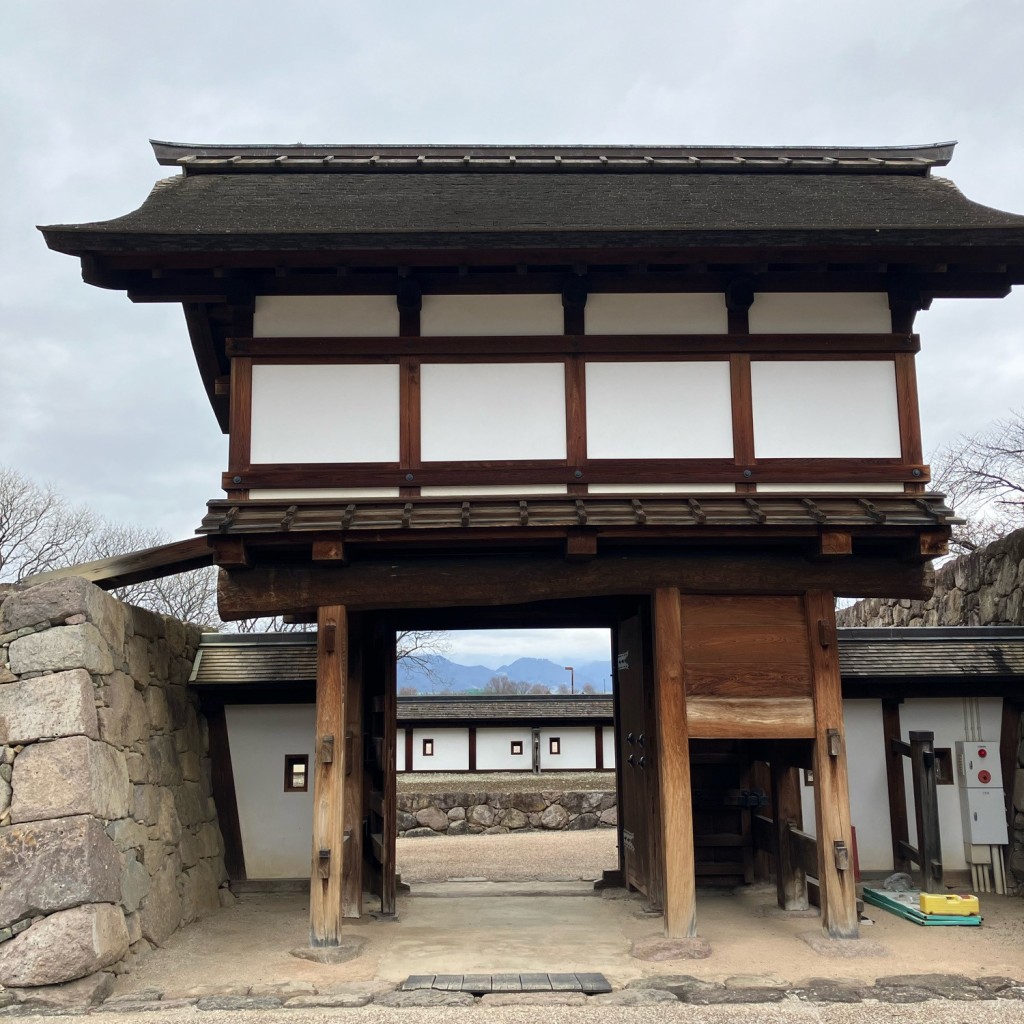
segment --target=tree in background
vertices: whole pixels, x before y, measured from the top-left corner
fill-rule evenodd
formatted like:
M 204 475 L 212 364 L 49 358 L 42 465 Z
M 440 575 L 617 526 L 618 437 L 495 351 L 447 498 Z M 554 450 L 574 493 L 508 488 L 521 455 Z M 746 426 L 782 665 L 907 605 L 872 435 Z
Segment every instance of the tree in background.
M 1015 530 L 1024 527 L 1024 414 L 1015 411 L 1008 418 L 995 421 L 991 426 L 975 434 L 963 435 L 937 452 L 932 459 L 933 489 L 945 493 L 958 515 L 967 520 L 966 525 L 953 527 L 951 550 L 955 555 L 974 551 Z
M 511 680 L 507 674 L 494 675 L 484 686 L 484 694 L 507 695 L 539 695 L 550 694 L 550 688 L 544 684 Z

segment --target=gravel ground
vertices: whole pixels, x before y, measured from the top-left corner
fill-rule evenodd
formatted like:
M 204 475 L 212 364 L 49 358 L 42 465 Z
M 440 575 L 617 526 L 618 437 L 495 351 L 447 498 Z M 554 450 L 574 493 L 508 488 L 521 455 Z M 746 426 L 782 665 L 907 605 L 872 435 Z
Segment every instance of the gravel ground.
M 499 792 L 535 792 L 557 790 L 590 791 L 615 791 L 615 770 L 599 771 L 548 772 L 536 775 L 522 772 L 452 773 L 435 772 L 423 773 L 402 773 L 397 776 L 397 792 L 415 792 L 419 793 L 480 791 Z
M 606 828 L 585 831 L 545 832 L 519 832 L 506 835 L 399 838 L 397 842 L 397 864 L 404 883 L 441 882 L 452 879 L 485 878 L 492 881 L 552 881 L 597 880 L 604 871 L 617 868 L 616 829 Z

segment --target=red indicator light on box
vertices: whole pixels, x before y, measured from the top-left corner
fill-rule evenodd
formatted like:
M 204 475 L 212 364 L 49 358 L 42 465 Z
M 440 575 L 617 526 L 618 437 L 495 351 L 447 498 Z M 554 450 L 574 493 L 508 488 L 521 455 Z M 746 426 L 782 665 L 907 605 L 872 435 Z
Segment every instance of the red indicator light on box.
M 988 784 L 992 779 L 991 773 L 986 770 L 981 770 L 978 774 L 979 781 L 983 784 Z
M 981 758 L 987 757 L 987 749 L 983 747 L 979 747 L 977 752 L 977 756 Z

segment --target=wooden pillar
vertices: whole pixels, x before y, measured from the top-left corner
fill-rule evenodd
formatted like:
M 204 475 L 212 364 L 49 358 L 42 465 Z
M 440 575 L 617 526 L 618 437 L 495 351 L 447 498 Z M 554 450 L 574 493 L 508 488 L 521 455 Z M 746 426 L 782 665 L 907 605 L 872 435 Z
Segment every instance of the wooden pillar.
M 800 770 L 784 763 L 778 753 L 774 751 L 770 768 L 776 847 L 775 865 L 778 905 L 785 910 L 793 911 L 809 909 L 806 876 L 801 862 L 794 854 L 790 837 L 791 827 L 802 828 L 802 808 L 800 786 Z
M 313 811 L 313 835 L 310 910 L 310 943 L 312 947 L 338 946 L 341 932 L 344 846 L 345 699 L 348 647 L 346 609 L 341 606 L 325 606 L 318 609 L 318 647 L 316 693 L 316 730 Z
M 823 931 L 831 938 L 855 938 L 859 934 L 853 859 L 851 821 L 843 713 L 833 593 L 826 591 L 809 591 L 804 599 L 807 613 L 815 723 L 813 762 L 815 777 L 814 794 L 817 826 L 818 872 Z
M 344 833 L 349 837 L 345 843 L 343 857 L 342 902 L 344 918 L 360 918 L 362 913 L 363 878 L 362 874 L 365 771 L 363 751 L 363 700 L 364 690 L 363 667 L 363 637 L 361 629 L 349 628 L 349 671 L 345 693 L 345 773 L 343 803 Z
M 893 743 L 901 741 L 901 729 L 899 699 L 882 700 L 883 737 L 888 796 L 890 827 L 894 870 L 900 872 L 912 872 L 912 863 L 906 855 L 904 847 L 909 844 L 909 831 L 904 771 L 904 756 L 894 748 Z
M 677 587 L 655 590 L 653 601 L 654 608 L 655 686 L 656 715 L 658 726 L 658 758 L 660 782 L 661 828 L 665 929 L 669 938 L 691 937 L 696 935 L 695 859 L 691 790 L 689 741 L 683 673 L 681 598 Z
M 917 834 L 917 849 L 922 878 L 922 889 L 929 892 L 937 892 L 941 890 L 943 871 L 938 811 L 934 749 L 934 733 L 929 731 L 910 731 L 909 736 Z

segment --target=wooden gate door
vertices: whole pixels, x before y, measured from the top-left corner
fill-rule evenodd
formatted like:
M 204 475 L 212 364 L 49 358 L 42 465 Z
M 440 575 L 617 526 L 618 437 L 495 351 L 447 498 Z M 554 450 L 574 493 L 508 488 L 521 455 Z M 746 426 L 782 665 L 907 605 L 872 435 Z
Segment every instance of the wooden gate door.
M 392 915 L 396 908 L 396 710 L 396 655 L 395 632 L 378 619 L 367 629 L 363 668 L 365 683 L 364 725 L 365 733 L 366 835 L 364 841 L 364 866 L 369 890 L 380 897 L 382 914 Z
M 618 696 L 617 759 L 622 804 L 619 808 L 622 842 L 622 864 L 627 885 L 650 897 L 650 860 L 649 781 L 651 770 L 644 697 L 646 639 L 645 634 L 646 623 L 638 610 L 633 616 L 620 621 L 617 633 L 616 683 Z

